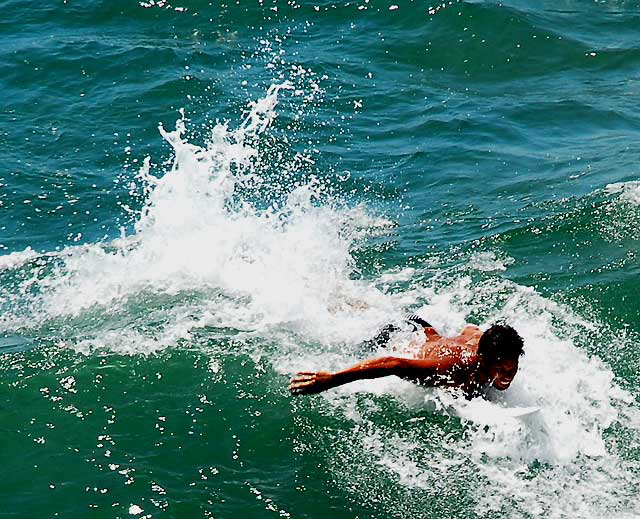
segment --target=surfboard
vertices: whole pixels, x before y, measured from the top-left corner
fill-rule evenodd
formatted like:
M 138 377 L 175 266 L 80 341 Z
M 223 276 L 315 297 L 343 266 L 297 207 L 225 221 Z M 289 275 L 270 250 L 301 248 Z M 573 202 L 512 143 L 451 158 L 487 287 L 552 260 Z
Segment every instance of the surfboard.
M 535 406 L 528 407 L 522 407 L 504 408 L 503 411 L 515 418 L 521 418 L 532 415 L 539 412 L 542 408 Z
M 478 423 L 491 423 L 502 422 L 517 419 L 525 419 L 534 415 L 540 412 L 541 408 L 536 406 L 520 407 L 503 407 L 496 405 L 485 405 L 481 406 L 470 406 L 460 407 L 456 409 L 456 414 L 461 418 Z

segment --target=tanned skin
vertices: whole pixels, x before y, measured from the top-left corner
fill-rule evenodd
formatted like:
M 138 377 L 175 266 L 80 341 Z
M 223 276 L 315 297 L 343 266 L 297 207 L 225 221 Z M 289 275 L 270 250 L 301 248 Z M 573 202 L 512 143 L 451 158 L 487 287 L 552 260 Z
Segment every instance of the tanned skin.
M 289 389 L 292 394 L 297 395 L 318 393 L 357 380 L 377 378 L 392 375 L 430 387 L 451 387 L 460 388 L 469 399 L 478 396 L 485 387 L 491 385 L 502 391 L 509 387 L 518 370 L 518 359 L 505 359 L 489 365 L 477 354 L 478 344 L 483 332 L 477 326 L 467 325 L 458 336 L 448 338 L 440 336 L 433 327 L 424 327 L 426 341 L 422 344 L 417 344 L 411 354 L 412 358 L 388 356 L 366 360 L 342 371 L 333 373 L 324 371 L 312 372 L 299 372 L 292 378 Z

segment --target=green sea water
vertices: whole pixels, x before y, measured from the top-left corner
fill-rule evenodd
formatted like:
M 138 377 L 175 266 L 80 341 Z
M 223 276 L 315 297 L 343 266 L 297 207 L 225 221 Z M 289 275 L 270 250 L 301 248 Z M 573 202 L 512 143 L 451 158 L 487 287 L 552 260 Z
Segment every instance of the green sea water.
M 588 1 L 426 2 L 402 0 L 209 2 L 170 0 L 36 3 L 8 0 L 1 4 L 0 205 L 0 517 L 5 518 L 536 518 L 634 518 L 640 516 L 640 355 L 639 351 L 640 149 L 640 1 Z M 484 327 L 501 318 L 513 324 L 525 339 L 525 355 L 511 389 L 469 402 L 447 391 L 422 388 L 392 377 L 354 383 L 317 396 L 291 398 L 286 388 L 291 375 L 300 370 L 339 370 L 363 358 L 362 342 L 407 313 L 419 313 L 445 335 L 457 334 L 466 321 Z M 535 406 L 541 411 L 517 420 L 504 408 Z

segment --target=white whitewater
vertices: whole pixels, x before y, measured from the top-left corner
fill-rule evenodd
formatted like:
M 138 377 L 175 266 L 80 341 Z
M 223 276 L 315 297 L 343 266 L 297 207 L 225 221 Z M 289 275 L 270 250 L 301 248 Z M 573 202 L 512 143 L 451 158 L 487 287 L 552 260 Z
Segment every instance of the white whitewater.
M 88 354 L 100 348 L 127 354 L 148 354 L 189 341 L 194 331 L 207 326 L 238 331 L 237 342 L 249 336 L 278 344 L 265 352 L 285 387 L 288 374 L 299 369 L 338 369 L 356 361 L 357 345 L 387 321 L 400 319 L 406 311 L 418 312 L 446 334 L 456 334 L 472 313 L 486 315 L 482 327 L 501 317 L 513 324 L 525 338 L 526 352 L 518 375 L 509 391 L 469 403 L 447 392 L 426 390 L 393 378 L 350 384 L 324 395 L 328 407 L 312 406 L 313 412 L 340 412 L 350 434 L 336 439 L 335 459 L 349 459 L 351 469 L 329 464 L 339 482 L 376 470 L 400 489 L 447 490 L 447 485 L 465 488 L 474 498 L 478 515 L 500 511 L 505 502 L 511 503 L 514 517 L 603 517 L 613 511 L 618 518 L 638 517 L 638 466 L 625 460 L 606 430 L 615 425 L 628 431 L 632 441 L 638 442 L 640 423 L 634 398 L 619 387 L 609 367 L 577 346 L 576 336 L 594 327 L 571 310 L 551 301 L 532 290 L 499 278 L 510 263 L 490 251 L 469 257 L 465 273 L 444 275 L 430 285 L 419 268 L 384 272 L 370 279 L 356 279 L 353 247 L 369 233 L 379 232 L 391 223 L 368 213 L 365 207 L 352 208 L 328 196 L 318 179 L 291 181 L 277 188 L 286 192 L 285 198 L 258 204 L 245 194 L 261 184 L 261 139 L 277 117 L 278 96 L 291 87 L 287 83 L 271 86 L 265 97 L 254 103 L 236 130 L 227 123 L 216 124 L 203 146 L 188 141 L 184 114 L 171 132 L 160 126 L 160 133 L 173 149 L 174 158 L 167 171 L 154 171 L 151 158 L 146 159 L 137 179 L 147 194 L 133 232 L 109 243 L 69 247 L 57 253 L 39 255 L 30 249 L 2 258 L 1 269 L 33 268 L 33 276 L 21 282 L 15 293 L 2 295 L 4 303 L 17 310 L 4 314 L 3 330 L 11 333 L 69 319 L 94 320 L 85 336 L 67 345 Z M 389 398 L 420 413 L 427 409 L 463 422 L 465 435 L 434 438 L 421 420 L 409 423 L 407 436 L 376 424 L 372 414 L 357 405 L 360 392 L 366 392 L 375 411 L 377 398 Z M 154 298 L 172 304 L 151 306 L 148 328 L 126 326 L 129 308 Z M 423 503 L 409 499 L 399 505 L 389 496 L 388 506 L 404 506 L 408 513 L 418 513 Z M 476 286 L 467 272 L 480 270 L 494 277 Z M 610 187 L 631 201 L 636 195 L 636 186 Z M 385 499 L 363 485 L 364 499 Z M 274 167 L 295 168 L 286 157 Z M 420 444 L 433 441 L 427 458 Z M 460 465 L 470 467 L 469 472 L 454 472 Z M 405 288 L 389 289 L 394 282 Z M 617 340 L 603 333 L 603 340 Z

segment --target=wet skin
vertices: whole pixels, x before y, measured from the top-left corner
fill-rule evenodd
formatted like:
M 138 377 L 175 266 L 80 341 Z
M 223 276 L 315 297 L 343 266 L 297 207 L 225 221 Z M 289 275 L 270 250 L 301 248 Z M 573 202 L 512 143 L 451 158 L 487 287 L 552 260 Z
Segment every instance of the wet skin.
M 365 360 L 347 369 L 334 373 L 323 371 L 313 372 L 309 371 L 299 372 L 291 380 L 289 390 L 295 395 L 318 393 L 357 380 L 376 378 L 393 375 L 427 386 L 436 387 L 453 387 L 460 388 L 468 398 L 478 396 L 485 387 L 491 385 L 501 391 L 509 387 L 518 370 L 518 359 L 504 359 L 489 365 L 477 353 L 479 339 L 483 333 L 477 326 L 467 325 L 458 336 L 447 338 L 441 336 L 431 327 L 424 327 L 426 339 L 423 344 L 415 344 L 407 353 L 411 358 L 389 356 Z

